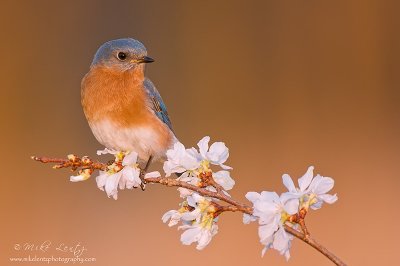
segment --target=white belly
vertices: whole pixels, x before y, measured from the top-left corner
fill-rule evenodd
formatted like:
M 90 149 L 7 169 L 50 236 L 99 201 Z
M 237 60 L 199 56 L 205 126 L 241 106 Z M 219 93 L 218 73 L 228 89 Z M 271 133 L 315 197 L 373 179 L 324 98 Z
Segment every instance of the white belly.
M 103 121 L 90 124 L 92 131 L 97 140 L 107 148 L 119 151 L 134 151 L 138 153 L 140 161 L 141 160 L 146 162 L 151 155 L 157 160 L 165 157 L 166 150 L 175 142 L 171 141 L 167 148 L 160 143 L 158 128 L 149 126 L 137 126 L 129 128 L 122 128 L 109 120 L 103 120 Z

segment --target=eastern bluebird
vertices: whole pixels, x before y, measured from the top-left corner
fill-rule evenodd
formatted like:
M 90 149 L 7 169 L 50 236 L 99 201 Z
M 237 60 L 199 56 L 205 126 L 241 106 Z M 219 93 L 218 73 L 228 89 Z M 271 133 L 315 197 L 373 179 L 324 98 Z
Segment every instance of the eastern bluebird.
M 153 62 L 152 58 L 148 57 L 146 49 L 142 43 L 130 38 L 109 41 L 100 46 L 95 55 L 89 71 L 82 80 L 81 87 L 81 101 L 86 118 L 94 135 L 99 142 L 109 149 L 120 151 L 132 151 L 137 152 L 140 162 L 147 162 L 151 158 L 158 160 L 163 159 L 167 150 L 173 145 L 176 139 L 165 105 L 159 93 L 151 81 L 144 76 L 145 64 Z

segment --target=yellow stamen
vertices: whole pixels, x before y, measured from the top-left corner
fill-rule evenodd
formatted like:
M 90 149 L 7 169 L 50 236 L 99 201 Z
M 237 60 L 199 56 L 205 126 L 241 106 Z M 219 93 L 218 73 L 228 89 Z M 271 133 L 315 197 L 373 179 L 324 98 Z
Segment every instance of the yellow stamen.
M 281 223 L 284 224 L 290 217 L 290 215 L 288 213 L 284 212 L 282 212 L 281 215 Z
M 122 161 L 125 156 L 125 153 L 120 151 L 121 152 L 116 153 L 115 156 L 116 159 L 114 160 L 117 162 Z

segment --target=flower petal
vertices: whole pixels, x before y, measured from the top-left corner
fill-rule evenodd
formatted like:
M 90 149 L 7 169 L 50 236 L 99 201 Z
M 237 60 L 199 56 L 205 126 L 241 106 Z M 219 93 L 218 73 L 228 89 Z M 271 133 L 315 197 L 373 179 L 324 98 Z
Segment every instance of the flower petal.
M 267 245 L 263 248 L 262 253 L 261 257 L 262 256 L 263 257 L 268 249 L 269 249 L 271 245 Z M 271 241 L 272 243 L 272 239 L 273 239 L 271 236 Z
M 336 194 L 332 195 L 328 194 L 322 194 L 324 195 L 320 195 L 319 198 L 325 202 L 329 204 L 332 204 L 338 200 L 338 198 Z
M 174 163 L 175 162 L 169 161 L 165 161 L 163 167 L 164 172 L 166 173 L 166 177 L 168 177 L 173 173 L 182 173 L 186 171 L 187 170 L 183 167 Z
M 182 220 L 189 221 L 198 220 L 196 219 L 200 218 L 201 214 L 201 210 L 198 208 L 196 208 L 196 209 L 190 212 L 186 212 L 181 215 L 182 219 Z
M 245 196 L 249 201 L 253 202 L 253 204 L 258 200 L 260 199 L 260 194 L 256 192 L 247 192 Z
M 292 200 L 288 200 L 284 205 L 284 208 L 286 212 L 290 215 L 292 215 L 298 212 L 299 210 L 299 199 L 290 199 Z
M 322 207 L 323 203 L 323 201 L 319 199 L 318 198 L 317 202 L 313 203 L 310 207 L 311 209 L 316 210 L 320 209 Z
M 125 155 L 124 160 L 123 158 L 122 164 L 123 166 L 132 165 L 137 163 L 138 154 L 135 152 L 130 152 L 129 154 Z
M 201 250 L 205 248 L 210 242 L 212 238 L 218 231 L 218 226 L 215 224 L 213 224 L 211 228 L 209 230 L 204 228 L 202 231 L 202 233 L 198 241 L 198 244 L 196 248 L 197 250 Z
M 216 142 L 211 145 L 208 153 L 207 154 L 207 159 L 213 164 L 220 165 L 224 163 L 228 159 L 229 155 L 229 150 L 223 142 Z
M 284 205 L 287 201 L 296 199 L 297 200 L 301 197 L 303 193 L 299 193 L 286 192 L 282 193 L 280 197 L 280 200 Z
M 118 151 L 113 150 L 106 148 L 103 150 L 97 150 L 97 155 L 113 154 L 114 155 L 118 153 Z
M 267 245 L 270 243 L 271 239 L 271 237 L 278 228 L 278 224 L 271 223 L 269 224 L 259 226 L 258 231 L 259 236 L 261 244 Z
M 233 168 L 229 166 L 222 164 L 219 165 L 222 169 L 227 170 L 232 170 Z
M 170 227 L 176 225 L 179 221 L 181 217 L 181 215 L 178 211 L 174 210 L 171 210 L 167 212 L 162 216 L 162 220 L 165 224 L 168 220 L 170 220 L 168 226 Z
M 265 224 L 270 223 L 276 220 L 277 216 L 279 219 L 280 215 L 278 211 L 279 206 L 277 204 L 270 202 L 262 201 L 258 201 L 254 204 L 254 208 L 253 215 L 259 217 L 259 223 L 261 224 Z
M 249 224 L 249 223 L 257 220 L 258 219 L 254 216 L 248 214 L 244 214 L 243 217 L 243 223 L 245 224 Z
M 203 158 L 206 158 L 209 146 L 208 148 L 208 146 L 209 140 L 210 142 L 210 137 L 208 136 L 203 137 L 200 141 L 199 141 L 197 145 L 198 145 L 200 153 Z
M 99 175 L 96 178 L 96 182 L 99 189 L 104 190 L 104 187 L 107 179 L 109 175 L 106 171 L 99 171 Z
M 278 203 L 280 203 L 280 198 L 276 192 L 264 191 L 262 191 L 261 194 L 260 200 L 264 201 L 268 201 Z
M 174 173 L 182 173 L 188 170 L 192 170 L 198 167 L 199 163 L 198 157 L 201 155 L 196 155 L 197 151 L 194 149 L 190 149 L 186 150 L 182 143 L 178 142 L 174 144 L 174 148 L 167 151 L 167 161 L 164 162 L 163 168 L 165 172 L 167 177 Z
M 181 240 L 182 244 L 187 245 L 189 245 L 193 243 L 198 241 L 200 237 L 201 231 L 202 230 L 201 227 L 195 226 L 181 226 L 177 229 L 183 229 L 187 228 L 187 230 L 181 234 Z
M 325 177 L 318 175 L 314 178 L 314 179 L 310 186 L 311 191 L 317 195 L 326 193 L 332 189 L 334 185 L 334 181 L 333 179 L 329 177 Z
M 213 173 L 213 177 L 216 182 L 224 188 L 224 190 L 228 190 L 232 189 L 235 184 L 235 182 L 230 176 L 230 172 L 222 170 L 215 173 Z
M 186 170 L 193 170 L 199 167 L 200 163 L 200 162 L 197 158 L 193 153 L 185 153 L 185 155 L 180 158 L 179 164 Z
M 197 207 L 197 203 L 198 203 L 205 200 L 206 199 L 202 196 L 201 196 L 197 193 L 195 193 L 193 192 L 190 197 L 189 195 L 187 198 L 188 205 L 192 207 Z
M 157 171 L 152 171 L 154 172 L 146 173 L 144 177 L 145 179 L 148 178 L 156 178 L 161 176 L 161 174 Z
M 282 177 L 283 182 L 284 186 L 288 189 L 289 192 L 296 192 L 296 189 L 292 179 L 288 174 L 284 174 Z
M 84 181 L 88 179 L 86 176 L 81 175 L 77 175 L 75 176 L 70 176 L 70 181 L 73 182 L 77 182 Z
M 301 191 L 305 191 L 310 184 L 312 179 L 313 179 L 313 173 L 314 167 L 312 166 L 310 166 L 304 175 L 300 178 L 298 180 L 299 187 Z
M 113 196 L 114 199 L 118 199 L 117 198 L 118 189 L 117 191 L 118 184 L 122 174 L 123 173 L 119 172 L 109 176 L 106 180 L 105 185 L 105 190 L 108 196 L 108 197 Z
M 284 254 L 286 260 L 287 262 L 290 258 L 290 252 L 288 248 L 284 253 L 283 256 Z
M 180 195 L 181 198 L 185 198 L 193 194 L 193 192 L 191 190 L 184 188 L 179 187 L 177 190 L 179 191 Z
M 289 246 L 289 243 L 290 239 L 288 235 L 285 231 L 283 227 L 280 227 L 278 231 L 275 234 L 274 240 L 273 243 L 273 248 L 277 250 L 283 255 L 286 250 L 288 250 Z

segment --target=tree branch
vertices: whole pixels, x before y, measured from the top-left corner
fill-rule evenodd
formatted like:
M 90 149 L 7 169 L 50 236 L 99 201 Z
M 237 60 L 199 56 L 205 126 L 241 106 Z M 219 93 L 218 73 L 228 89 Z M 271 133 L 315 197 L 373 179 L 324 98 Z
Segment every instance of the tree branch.
M 230 211 L 235 212 L 239 211 L 246 214 L 252 215 L 253 208 L 237 201 L 225 194 L 222 187 L 218 184 L 215 181 L 212 177 L 208 179 L 208 184 L 216 188 L 217 192 L 210 191 L 202 187 L 198 187 L 177 179 L 166 177 L 158 177 L 154 178 L 145 178 L 146 183 L 160 184 L 171 187 L 182 187 L 198 193 L 198 194 L 220 200 L 231 205 L 225 206 L 219 205 L 215 214 L 217 216 L 226 211 Z M 284 226 L 286 231 L 317 250 L 337 265 L 343 266 L 347 265 L 335 255 L 323 246 L 309 236 L 309 234 L 304 222 L 306 211 L 300 210 L 298 214 L 296 214 L 289 218 L 289 222 L 297 223 L 301 226 L 303 233 L 286 224 Z M 52 167 L 56 169 L 65 168 L 70 168 L 74 171 L 79 168 L 83 169 L 100 170 L 106 171 L 109 164 L 93 161 L 87 157 L 82 157 L 82 159 L 74 155 L 69 155 L 67 159 L 62 159 L 32 156 L 31 159 L 44 163 L 54 163 L 56 164 Z M 147 171 L 148 164 L 147 163 L 146 169 Z

